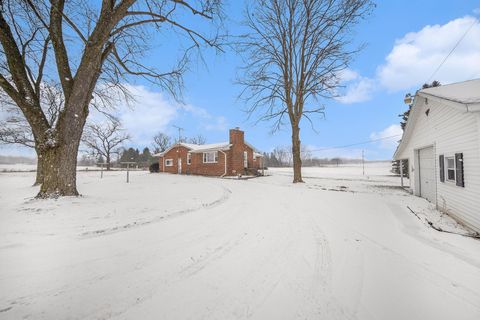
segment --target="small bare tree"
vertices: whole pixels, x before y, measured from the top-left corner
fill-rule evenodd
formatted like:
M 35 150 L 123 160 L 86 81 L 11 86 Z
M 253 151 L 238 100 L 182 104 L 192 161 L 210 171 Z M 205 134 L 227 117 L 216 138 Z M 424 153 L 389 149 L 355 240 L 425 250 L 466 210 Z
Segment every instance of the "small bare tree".
M 285 147 L 280 147 L 278 146 L 273 149 L 272 154 L 278 161 L 280 166 L 287 166 L 291 165 L 291 152 Z
M 171 137 L 161 132 L 159 132 L 153 137 L 153 141 L 152 145 L 153 147 L 154 153 L 159 153 L 164 151 L 171 146 L 172 142 L 172 141 Z
M 319 100 L 333 98 L 339 86 L 339 73 L 347 68 L 353 56 L 359 49 L 349 49 L 351 29 L 359 20 L 369 14 L 373 7 L 371 0 L 261 0 L 246 11 L 246 26 L 252 31 L 240 39 L 240 49 L 245 55 L 244 76 L 238 81 L 244 88 L 241 95 L 250 105 L 248 111 L 251 117 L 254 113 L 260 112 L 259 120 L 274 120 L 273 131 L 280 129 L 286 117 L 290 123 L 292 134 L 292 148 L 294 175 L 293 182 L 303 182 L 301 172 L 301 156 L 300 123 L 304 117 L 312 123 L 311 115 L 324 113 L 324 106 Z
M 189 143 L 201 145 L 204 144 L 206 144 L 206 139 L 203 135 L 199 134 L 198 135 L 193 137 L 189 138 Z
M 104 158 L 106 162 L 106 171 L 110 170 L 112 154 L 117 153 L 122 144 L 122 143 L 130 138 L 128 134 L 124 132 L 119 121 L 113 120 L 105 124 L 88 124 L 82 138 L 83 144 L 89 149 L 91 154 L 98 157 L 99 156 Z

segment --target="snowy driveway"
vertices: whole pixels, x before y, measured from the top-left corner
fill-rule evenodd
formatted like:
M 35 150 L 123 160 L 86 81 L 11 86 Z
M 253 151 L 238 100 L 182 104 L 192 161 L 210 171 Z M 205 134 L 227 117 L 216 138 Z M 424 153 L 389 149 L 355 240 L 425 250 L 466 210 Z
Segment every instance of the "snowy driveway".
M 0 319 L 358 319 L 480 319 L 480 241 L 435 231 L 420 223 L 405 206 L 428 207 L 426 201 L 388 187 L 393 181 L 385 172 L 373 170 L 368 179 L 333 169 L 328 173 L 305 170 L 307 184 L 291 185 L 288 170 L 277 170 L 273 176 L 243 181 L 144 173 L 135 173 L 129 186 L 123 182 L 123 173 L 108 173 L 102 181 L 94 172 L 79 174 L 79 188 L 85 197 L 44 202 L 29 199 L 36 191 L 29 186 L 33 178 L 31 173 L 0 174 Z

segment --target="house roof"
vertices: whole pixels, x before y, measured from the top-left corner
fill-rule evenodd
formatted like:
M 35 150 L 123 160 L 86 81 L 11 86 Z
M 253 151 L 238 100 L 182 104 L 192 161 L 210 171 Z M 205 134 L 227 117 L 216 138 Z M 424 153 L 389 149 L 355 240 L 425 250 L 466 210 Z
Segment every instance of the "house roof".
M 401 140 L 395 152 L 393 157 L 397 160 L 411 136 L 414 129 L 415 118 L 418 118 L 418 112 L 424 104 L 431 100 L 439 102 L 449 107 L 454 108 L 461 112 L 467 113 L 476 112 L 480 112 L 480 79 L 471 80 L 429 88 L 418 90 L 415 96 L 413 105 Z
M 208 151 L 228 150 L 230 148 L 231 144 L 228 142 L 220 142 L 222 143 L 206 144 L 201 145 L 191 144 L 184 144 L 189 146 L 186 147 L 190 148 L 191 152 L 196 153 Z
M 417 92 L 417 96 L 442 100 L 445 104 L 462 109 L 467 112 L 473 112 L 480 111 L 480 78 L 471 80 L 435 87 L 423 89 Z
M 182 146 L 190 150 L 190 151 L 194 153 L 210 151 L 227 150 L 229 149 L 231 145 L 229 142 L 225 142 L 209 144 L 201 144 L 203 145 L 187 143 L 180 142 L 173 145 L 162 152 L 154 154 L 153 156 L 161 157 L 162 156 L 169 151 L 174 148 L 178 146 Z

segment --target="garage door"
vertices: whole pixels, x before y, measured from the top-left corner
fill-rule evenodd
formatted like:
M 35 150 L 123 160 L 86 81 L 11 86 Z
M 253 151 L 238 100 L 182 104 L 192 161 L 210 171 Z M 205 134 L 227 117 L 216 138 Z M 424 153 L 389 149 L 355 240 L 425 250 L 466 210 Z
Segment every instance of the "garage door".
M 430 201 L 431 202 L 435 202 L 436 187 L 435 180 L 435 160 L 434 156 L 433 147 L 427 147 L 429 148 L 420 149 L 418 154 L 419 156 L 419 172 L 420 192 L 420 196 Z

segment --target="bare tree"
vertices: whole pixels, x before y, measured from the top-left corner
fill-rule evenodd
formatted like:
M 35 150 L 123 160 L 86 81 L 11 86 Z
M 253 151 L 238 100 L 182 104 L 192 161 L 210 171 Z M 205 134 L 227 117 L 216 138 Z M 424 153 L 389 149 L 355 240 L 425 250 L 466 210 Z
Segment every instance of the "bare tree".
M 111 161 L 112 155 L 118 151 L 123 142 L 130 138 L 128 134 L 124 132 L 119 121 L 114 120 L 108 122 L 105 124 L 88 124 L 82 138 L 83 144 L 89 149 L 91 154 L 95 156 L 100 156 L 105 158 L 107 172 L 111 167 Z
M 334 97 L 339 86 L 339 73 L 347 68 L 353 56 L 360 49 L 349 49 L 351 28 L 372 10 L 374 4 L 369 0 L 261 0 L 246 11 L 246 25 L 252 31 L 240 40 L 240 50 L 245 53 L 244 77 L 238 81 L 244 88 L 241 95 L 250 105 L 248 110 L 251 116 L 259 112 L 258 121 L 267 120 L 274 120 L 273 131 L 280 129 L 286 117 L 290 123 L 292 134 L 292 147 L 294 174 L 293 182 L 303 182 L 301 172 L 301 156 L 300 123 L 304 117 L 312 123 L 311 115 L 324 113 L 324 106 L 320 101 Z
M 203 135 L 199 134 L 198 135 L 193 137 L 189 138 L 189 143 L 201 145 L 204 144 L 206 144 L 206 139 Z
M 154 153 L 159 153 L 164 151 L 172 145 L 171 141 L 172 141 L 171 137 L 161 132 L 159 132 L 153 137 L 153 141 L 152 145 L 153 147 Z
M 301 148 L 301 157 L 302 163 L 307 161 L 311 161 L 312 157 L 312 152 L 308 146 L 302 145 Z
M 178 96 L 191 50 L 203 47 L 218 47 L 219 39 L 218 34 L 207 35 L 203 32 L 202 21 L 210 21 L 219 16 L 220 0 L 103 0 L 97 4 L 86 0 L 67 1 L 63 0 L 39 1 L 25 0 L 19 1 L 5 0 L 0 2 L 0 87 L 12 100 L 21 111 L 30 126 L 36 149 L 43 162 L 44 179 L 38 197 L 78 195 L 76 184 L 76 169 L 78 149 L 90 107 L 104 104 L 106 100 L 102 94 L 122 87 L 122 82 L 129 75 L 142 77 Z M 179 32 L 179 39 L 190 41 L 177 64 L 169 71 L 163 72 L 141 64 L 142 57 L 151 42 L 151 35 L 164 32 Z M 47 80 L 60 85 L 64 103 L 58 117 L 53 124 L 49 122 L 41 106 L 40 99 L 43 84 Z
M 275 147 L 272 152 L 273 157 L 278 160 L 280 166 L 290 166 L 292 162 L 291 161 L 291 152 L 290 152 L 288 147 Z

